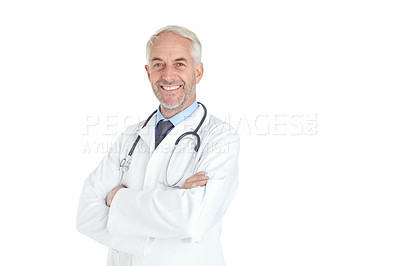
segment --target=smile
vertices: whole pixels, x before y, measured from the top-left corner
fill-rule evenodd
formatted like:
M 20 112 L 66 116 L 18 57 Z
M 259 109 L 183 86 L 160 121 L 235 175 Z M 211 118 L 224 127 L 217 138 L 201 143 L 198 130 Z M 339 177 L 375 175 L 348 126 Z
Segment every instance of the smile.
M 169 91 L 175 90 L 181 87 L 181 85 L 176 85 L 178 86 L 168 86 L 170 87 L 166 86 L 159 86 L 163 89 Z

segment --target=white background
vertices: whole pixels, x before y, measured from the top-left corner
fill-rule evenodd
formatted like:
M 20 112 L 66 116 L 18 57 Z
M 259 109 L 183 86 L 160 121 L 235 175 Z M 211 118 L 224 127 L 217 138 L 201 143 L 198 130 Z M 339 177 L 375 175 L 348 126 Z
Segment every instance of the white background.
M 76 231 L 75 220 L 79 195 L 85 178 L 101 160 L 107 147 L 125 127 L 126 122 L 145 118 L 158 106 L 145 74 L 145 43 L 158 28 L 170 24 L 186 26 L 197 34 L 203 45 L 204 77 L 198 87 L 198 100 L 206 104 L 210 112 L 231 122 L 241 135 L 242 147 L 240 158 L 240 188 L 225 217 L 222 239 L 227 266 L 246 265 L 290 266 L 297 265 L 400 265 L 399 110 L 399 76 L 400 66 L 399 9 L 393 1 L 248 1 L 2 1 L 0 5 L 1 173 L 0 265 L 105 265 L 106 248 Z M 307 118 L 317 116 L 316 132 L 307 135 Z M 86 131 L 86 125 L 94 123 L 99 119 L 97 124 Z M 275 124 L 276 114 L 281 120 Z

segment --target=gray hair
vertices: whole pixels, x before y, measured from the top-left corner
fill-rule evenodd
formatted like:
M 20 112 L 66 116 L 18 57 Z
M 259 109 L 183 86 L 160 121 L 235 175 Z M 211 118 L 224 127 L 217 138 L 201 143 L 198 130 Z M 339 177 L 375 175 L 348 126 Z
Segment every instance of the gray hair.
M 150 66 L 150 52 L 156 38 L 161 34 L 165 32 L 171 32 L 188 39 L 191 40 L 192 44 L 192 49 L 191 53 L 194 61 L 194 66 L 197 66 L 201 61 L 202 47 L 200 42 L 196 35 L 193 32 L 186 28 L 179 26 L 174 25 L 170 25 L 160 29 L 153 35 L 152 35 L 147 43 L 146 48 L 146 54 L 147 62 Z

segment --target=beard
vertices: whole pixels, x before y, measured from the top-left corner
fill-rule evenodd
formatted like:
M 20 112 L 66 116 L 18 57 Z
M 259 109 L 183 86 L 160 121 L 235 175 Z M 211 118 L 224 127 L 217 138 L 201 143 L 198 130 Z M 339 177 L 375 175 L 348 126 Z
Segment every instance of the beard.
M 190 84 L 183 83 L 182 85 L 182 89 L 184 92 L 183 96 L 176 105 L 171 105 L 163 101 L 162 98 L 161 94 L 159 91 L 158 87 L 161 86 L 170 85 L 174 85 L 177 83 L 175 82 L 167 82 L 161 81 L 157 82 L 154 84 L 152 84 L 152 88 L 154 93 L 156 97 L 159 101 L 161 105 L 161 106 L 170 111 L 178 109 L 185 105 L 186 102 L 192 97 L 194 93 L 196 88 L 195 73 L 193 73 L 193 77 Z

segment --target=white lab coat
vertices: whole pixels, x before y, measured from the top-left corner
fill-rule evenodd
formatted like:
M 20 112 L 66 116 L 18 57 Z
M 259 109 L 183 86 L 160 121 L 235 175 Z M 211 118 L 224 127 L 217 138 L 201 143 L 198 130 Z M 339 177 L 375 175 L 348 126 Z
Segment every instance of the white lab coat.
M 149 121 L 147 126 L 142 129 L 143 122 L 130 127 L 121 135 L 97 168 L 87 177 L 82 191 L 77 218 L 77 227 L 80 232 L 109 247 L 108 266 L 220 266 L 224 265 L 220 239 L 222 218 L 235 193 L 238 182 L 238 166 L 239 138 L 235 130 L 228 124 L 208 114 L 199 132 L 202 144 L 187 174 L 177 185 L 183 185 L 186 179 L 196 172 L 205 171 L 210 178 L 206 186 L 190 189 L 170 188 L 165 185 L 166 166 L 171 156 L 172 147 L 179 136 L 184 133 L 195 129 L 203 116 L 204 109 L 200 106 L 193 114 L 174 128 L 165 138 L 155 150 L 155 116 Z M 141 138 L 134 152 L 130 168 L 123 176 L 122 183 L 128 187 L 117 192 L 110 207 L 106 207 L 105 200 L 108 193 L 120 183 L 120 162 L 127 154 L 138 134 Z M 174 173 L 182 173 L 191 157 L 188 153 L 192 154 L 193 146 L 189 151 L 185 149 L 175 151 L 168 170 L 170 183 L 174 181 Z M 181 148 L 195 143 L 194 138 L 188 136 L 182 140 Z

